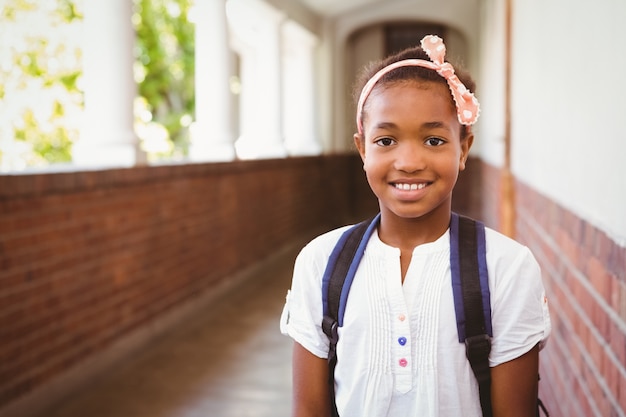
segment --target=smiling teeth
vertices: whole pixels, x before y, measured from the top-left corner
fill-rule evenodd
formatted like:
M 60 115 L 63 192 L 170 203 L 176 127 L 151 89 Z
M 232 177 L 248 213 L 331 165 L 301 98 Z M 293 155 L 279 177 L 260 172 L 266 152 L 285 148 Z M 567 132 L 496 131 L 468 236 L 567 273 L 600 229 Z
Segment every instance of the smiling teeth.
M 395 184 L 395 188 L 402 190 L 411 191 L 416 190 L 420 190 L 426 187 L 426 183 L 421 183 L 419 184 Z

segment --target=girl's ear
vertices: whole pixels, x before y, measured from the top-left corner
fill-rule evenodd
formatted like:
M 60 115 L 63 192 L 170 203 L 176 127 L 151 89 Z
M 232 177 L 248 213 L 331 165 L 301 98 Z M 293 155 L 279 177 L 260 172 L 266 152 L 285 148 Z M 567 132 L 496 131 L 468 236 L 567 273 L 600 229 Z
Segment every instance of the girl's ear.
M 469 131 L 464 139 L 461 140 L 461 152 L 459 164 L 459 171 L 465 171 L 467 158 L 469 157 L 469 152 L 473 143 L 474 137 L 473 132 Z
M 357 148 L 363 162 L 365 161 L 365 142 L 363 138 L 360 134 L 356 133 L 355 133 L 353 137 L 354 142 L 356 147 Z

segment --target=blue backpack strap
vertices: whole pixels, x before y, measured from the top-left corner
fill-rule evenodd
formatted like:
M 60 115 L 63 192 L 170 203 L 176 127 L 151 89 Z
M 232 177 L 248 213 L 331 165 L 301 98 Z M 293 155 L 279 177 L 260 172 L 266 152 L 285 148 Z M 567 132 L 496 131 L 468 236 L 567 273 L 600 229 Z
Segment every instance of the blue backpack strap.
M 338 340 L 338 327 L 343 326 L 343 317 L 347 300 L 351 285 L 368 242 L 379 221 L 380 213 L 372 219 L 364 221 L 350 228 L 342 234 L 330 255 L 322 280 L 322 292 L 324 315 L 322 322 L 322 329 L 329 339 L 329 353 L 328 357 L 329 371 L 329 385 L 332 416 L 338 416 L 335 402 L 334 381 L 334 370 L 337 362 L 336 347 Z
M 491 380 L 489 362 L 492 332 L 490 298 L 486 260 L 486 249 L 484 223 L 479 222 L 453 213 L 451 218 L 450 231 L 450 259 L 453 291 L 459 341 L 466 344 L 466 354 L 478 383 L 481 406 L 484 417 L 490 417 L 492 413 L 490 392 L 491 388 Z
M 461 272 L 462 262 L 465 266 L 467 278 L 479 277 L 479 287 L 473 286 L 465 287 L 468 292 L 467 296 L 476 296 L 476 291 L 480 291 L 481 311 L 474 308 L 468 303 L 468 307 L 474 315 L 482 314 L 482 323 L 478 320 L 474 320 L 471 324 L 478 323 L 479 330 L 472 329 L 472 333 L 481 333 L 493 336 L 491 317 L 489 282 L 486 259 L 485 227 L 483 223 L 457 214 L 452 212 L 450 231 L 450 255 L 453 289 L 459 342 L 464 344 L 466 337 L 466 313 Z M 477 253 L 475 258 L 468 255 L 472 253 Z M 473 271 L 478 270 L 478 275 Z
M 380 213 L 373 218 L 362 222 L 350 228 L 344 232 L 336 244 L 329 258 L 322 280 L 323 313 L 325 317 L 332 317 L 341 328 L 343 324 L 343 317 L 348 294 L 357 269 L 369 240 L 379 221 Z

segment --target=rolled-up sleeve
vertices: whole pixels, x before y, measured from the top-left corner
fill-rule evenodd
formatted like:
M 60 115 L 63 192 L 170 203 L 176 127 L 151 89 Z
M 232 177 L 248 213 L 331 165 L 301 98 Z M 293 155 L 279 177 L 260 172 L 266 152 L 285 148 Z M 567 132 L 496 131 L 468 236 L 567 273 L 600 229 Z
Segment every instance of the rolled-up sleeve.
M 313 354 L 321 358 L 328 358 L 329 343 L 327 337 L 323 332 L 321 325 L 323 315 L 322 294 L 322 278 L 330 252 L 341 233 L 341 228 L 320 236 L 305 246 L 296 258 L 291 288 L 288 292 L 280 321 L 280 329 L 282 333 L 289 336 Z
M 504 251 L 497 251 L 506 255 L 494 261 L 490 268 L 490 284 L 493 332 L 492 350 L 490 356 L 490 366 L 495 366 L 517 358 L 528 352 L 537 344 L 542 349 L 548 339 L 551 329 L 548 302 L 542 280 L 540 267 L 529 249 L 510 241 L 505 241 L 512 246 Z

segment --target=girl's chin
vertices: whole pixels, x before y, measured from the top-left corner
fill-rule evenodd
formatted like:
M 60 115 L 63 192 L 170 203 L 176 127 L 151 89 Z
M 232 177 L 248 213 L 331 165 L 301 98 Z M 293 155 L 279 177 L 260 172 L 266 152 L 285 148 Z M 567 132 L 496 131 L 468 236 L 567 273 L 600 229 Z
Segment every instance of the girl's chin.
M 450 212 L 450 208 L 445 205 L 442 205 L 434 207 L 420 207 L 415 205 L 411 206 L 408 204 L 396 204 L 388 206 L 382 206 L 381 209 L 391 215 L 400 218 L 409 220 L 412 219 L 420 219 L 418 218 L 437 216 L 444 209 L 448 216 Z

